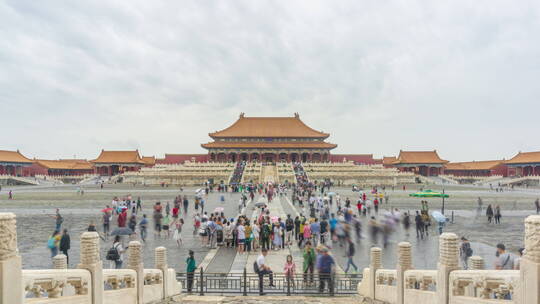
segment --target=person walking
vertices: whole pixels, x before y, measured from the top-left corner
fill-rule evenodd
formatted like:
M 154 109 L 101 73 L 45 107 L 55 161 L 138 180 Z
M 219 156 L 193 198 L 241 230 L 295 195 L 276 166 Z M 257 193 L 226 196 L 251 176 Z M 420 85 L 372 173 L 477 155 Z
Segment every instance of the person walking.
M 173 239 L 176 241 L 177 245 L 177 247 L 180 247 L 182 245 L 182 241 L 181 234 L 184 221 L 182 218 L 180 218 L 175 221 L 175 230 L 173 235 Z
M 491 204 L 489 204 L 486 210 L 486 215 L 488 219 L 488 223 L 491 223 L 492 221 L 493 215 L 494 217 L 494 212 L 492 207 Z
M 420 211 L 416 211 L 415 221 L 417 238 L 420 237 L 422 240 L 424 236 L 424 225 L 422 217 L 419 212 Z
M 410 224 L 410 219 L 409 212 L 404 212 L 402 221 L 405 232 L 407 237 L 411 234 L 409 234 Z
M 138 212 L 139 210 L 142 211 L 142 202 L 140 197 L 137 198 L 136 207 L 136 211 Z
M 271 287 L 275 287 L 273 283 L 273 273 L 271 269 L 265 262 L 265 258 L 268 252 L 268 250 L 264 248 L 263 248 L 255 263 L 256 266 L 255 271 L 258 274 L 259 278 L 259 295 L 266 295 L 263 291 L 263 285 L 264 275 L 268 275 L 269 277 L 269 286 Z
M 188 257 L 186 260 L 186 270 L 187 286 L 187 290 L 188 294 L 191 294 L 193 286 L 194 278 L 194 273 L 197 267 L 196 266 L 196 262 L 194 256 L 194 252 L 190 249 L 188 253 Z
M 69 256 L 68 252 L 70 248 L 70 236 L 67 229 L 64 229 L 60 240 L 59 247 L 60 251 L 65 255 L 67 260 L 67 264 L 69 265 Z
M 107 239 L 109 235 L 110 227 L 111 214 L 107 211 L 108 212 L 103 212 L 102 218 L 103 226 L 103 230 L 104 238 Z M 107 208 L 108 210 L 108 205 Z
M 320 256 L 317 260 L 317 271 L 318 269 L 320 283 L 319 288 L 320 293 L 324 292 L 325 286 L 327 282 L 329 292 L 332 296 L 333 292 L 333 284 L 332 275 L 335 264 L 333 257 L 329 255 L 328 249 L 324 247 L 320 251 Z
M 243 254 L 244 252 L 245 239 L 246 237 L 245 232 L 245 228 L 243 224 L 243 220 L 240 219 L 238 223 L 238 225 L 236 229 L 237 233 L 238 251 L 239 254 Z
M 468 269 L 468 259 L 472 256 L 473 252 L 470 243 L 467 238 L 463 237 L 461 239 L 462 242 L 460 248 L 460 257 L 462 261 L 464 271 Z
M 116 269 L 120 269 L 122 268 L 123 260 L 123 254 L 125 250 L 124 249 L 121 243 L 119 235 L 116 235 L 113 242 L 112 246 L 107 253 L 106 259 L 114 263 L 114 268 Z
M 498 204 L 495 208 L 495 211 L 494 216 L 495 222 L 496 224 L 500 224 L 500 220 L 502 216 L 501 214 L 501 210 L 499 205 Z
M 55 230 L 48 240 L 47 245 L 50 250 L 51 254 L 51 258 L 53 258 L 58 254 L 58 250 L 60 239 L 61 241 L 61 236 L 59 232 Z
M 55 215 L 51 217 L 55 219 L 55 230 L 59 232 L 61 231 L 61 227 L 63 223 L 64 219 L 60 213 L 59 209 L 57 207 Z
M 130 217 L 128 224 L 128 227 L 134 232 L 135 232 L 137 224 L 136 214 L 135 216 L 134 212 Z
M 536 214 L 540 214 L 540 199 L 538 198 L 537 198 L 534 203 L 536 208 Z
M 291 246 L 292 244 L 292 238 L 294 227 L 294 222 L 289 213 L 285 222 L 286 235 L 285 242 L 285 243 L 287 246 Z
M 309 284 L 313 284 L 314 280 L 314 271 L 316 259 L 316 255 L 314 250 L 311 246 L 311 242 L 307 241 L 304 248 L 303 253 L 303 276 L 304 284 L 308 284 L 308 277 L 309 279 Z M 308 271 L 309 273 L 309 278 L 308 275 Z
M 348 258 L 346 267 L 345 272 L 347 274 L 351 265 L 354 267 L 354 272 L 356 273 L 358 272 L 358 268 L 355 264 L 353 260 L 355 253 L 355 246 L 353 241 L 349 238 L 347 239 L 348 243 L 347 258 Z
M 143 214 L 143 217 L 141 221 L 139 222 L 140 236 L 143 242 L 147 242 L 145 241 L 147 234 L 148 220 L 146 214 Z

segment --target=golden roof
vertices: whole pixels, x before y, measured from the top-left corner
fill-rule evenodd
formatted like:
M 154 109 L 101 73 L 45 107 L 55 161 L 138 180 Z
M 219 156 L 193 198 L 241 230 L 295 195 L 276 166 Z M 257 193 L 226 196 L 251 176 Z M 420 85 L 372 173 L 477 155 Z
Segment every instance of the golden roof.
M 288 142 L 273 141 L 269 142 L 213 142 L 200 145 L 204 148 L 282 148 L 286 149 L 295 148 L 317 148 L 332 149 L 338 146 L 337 145 L 320 141 L 310 142 Z
M 14 151 L 0 150 L 0 162 L 13 163 L 26 163 L 30 164 L 34 162 L 30 159 L 29 159 L 23 155 L 18 151 Z
M 86 160 L 75 159 L 69 160 L 71 159 L 64 159 L 60 160 L 36 160 L 36 163 L 47 169 L 68 170 L 93 170 L 93 164 Z
M 442 159 L 437 154 L 436 150 L 430 151 L 400 151 L 400 152 L 396 160 L 391 164 L 444 164 L 449 162 Z
M 100 154 L 97 159 L 89 161 L 95 163 L 119 164 L 139 164 L 143 165 L 145 164 L 139 154 L 138 150 L 130 151 L 108 151 L 102 150 Z
M 535 151 L 537 152 L 520 152 L 515 156 L 509 160 L 504 163 L 508 164 L 519 164 L 536 163 L 540 163 L 540 151 Z
M 445 165 L 445 170 L 491 170 L 500 165 L 504 163 L 504 161 L 502 160 L 490 160 L 486 161 L 481 161 L 463 162 L 459 162 L 449 163 Z
M 155 165 L 156 161 L 156 160 L 155 156 L 144 156 L 143 155 L 142 160 L 146 165 Z
M 388 156 L 383 156 L 382 163 L 385 165 L 390 165 L 398 159 L 394 156 L 386 157 Z
M 294 117 L 245 117 L 242 112 L 238 120 L 226 129 L 209 134 L 212 138 L 231 137 L 255 137 L 270 138 L 274 137 L 289 138 L 327 138 L 330 134 L 317 131 L 309 127 L 300 119 L 298 114 L 296 112 Z

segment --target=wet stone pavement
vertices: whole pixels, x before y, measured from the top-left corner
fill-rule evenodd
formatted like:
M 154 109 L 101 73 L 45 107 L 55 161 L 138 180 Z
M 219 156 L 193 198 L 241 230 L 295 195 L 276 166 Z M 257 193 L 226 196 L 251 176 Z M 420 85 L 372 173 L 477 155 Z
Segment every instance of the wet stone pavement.
M 41 188 L 24 187 L 15 190 L 15 200 L 7 200 L 5 190 L 0 193 L 1 212 L 14 212 L 17 216 L 18 244 L 25 269 L 51 268 L 50 252 L 47 248 L 47 240 L 54 228 L 54 219 L 50 217 L 58 206 L 65 219 L 63 228 L 68 228 L 72 239 L 69 266 L 74 268 L 79 261 L 79 237 L 91 221 L 95 222 L 101 232 L 101 210 L 116 196 L 121 197 L 131 193 L 133 198 L 140 196 L 143 202 L 144 211 L 150 219 L 148 242 L 143 244 L 144 263 L 148 268 L 154 265 L 154 248 L 160 246 L 168 248 L 169 266 L 183 273 L 185 269 L 185 260 L 189 249 L 194 250 L 197 264 L 201 263 L 210 249 L 201 245 L 199 237 L 193 235 L 194 193 L 195 188 L 184 189 L 183 193 L 179 189 L 165 188 L 134 188 L 123 185 L 107 185 L 105 189 L 89 188 L 84 196 L 77 195 L 77 187 Z M 495 242 L 504 241 L 513 252 L 521 245 L 523 237 L 523 218 L 531 212 L 529 202 L 537 195 L 533 193 L 512 193 L 496 194 L 485 191 L 459 190 L 455 191 L 455 201 L 447 200 L 447 216 L 451 213 L 451 207 L 455 212 L 455 224 L 448 223 L 444 230 L 470 237 L 474 254 L 484 257 L 487 268 L 493 268 Z M 391 236 L 388 245 L 383 250 L 383 268 L 394 268 L 397 262 L 397 244 L 402 241 L 410 241 L 413 246 L 413 264 L 416 269 L 435 269 L 438 257 L 438 233 L 433 226 L 428 237 L 423 239 L 417 239 L 413 223 L 408 235 L 400 225 Z M 153 204 L 157 201 L 172 203 L 175 195 L 188 195 L 190 206 L 182 233 L 183 245 L 178 247 L 173 239 L 158 238 L 153 237 L 151 213 Z M 483 216 L 476 218 L 474 210 L 475 198 L 479 193 L 487 197 L 486 204 L 491 200 L 501 204 L 504 213 L 501 225 L 487 225 Z M 217 207 L 223 207 L 227 218 L 236 217 L 238 213 L 238 201 L 241 194 L 225 193 L 225 202 L 220 201 L 220 193 L 214 192 L 209 195 L 204 210 L 210 213 Z M 357 245 L 354 261 L 361 270 L 369 264 L 369 251 L 372 246 L 382 247 L 381 239 L 373 243 L 367 234 L 367 217 L 361 217 L 363 232 L 363 237 Z M 231 272 L 236 255 L 235 250 L 230 248 L 219 248 L 208 264 L 206 272 Z M 418 205 L 418 201 L 406 197 L 406 192 L 390 192 L 390 204 L 381 206 L 379 218 L 390 208 L 395 207 L 413 212 Z M 289 214 L 295 217 L 297 213 L 306 212 L 297 206 L 291 206 L 290 195 L 277 198 L 272 204 L 281 204 L 277 209 L 282 215 Z M 334 242 L 332 252 L 339 265 L 344 269 L 346 264 L 345 249 Z M 348 195 L 354 202 L 359 194 L 346 189 L 337 189 L 343 199 Z M 111 245 L 111 241 L 101 241 L 101 259 Z M 430 201 L 430 207 L 436 209 L 440 208 L 440 201 Z M 252 206 L 248 206 L 246 214 L 250 219 L 253 212 Z M 301 264 L 297 252 L 292 252 L 297 264 Z M 276 269 L 282 269 L 280 262 L 276 260 Z M 288 251 L 282 251 L 283 262 Z M 103 262 L 106 268 L 110 267 L 109 262 Z M 336 207 L 334 202 L 333 213 Z

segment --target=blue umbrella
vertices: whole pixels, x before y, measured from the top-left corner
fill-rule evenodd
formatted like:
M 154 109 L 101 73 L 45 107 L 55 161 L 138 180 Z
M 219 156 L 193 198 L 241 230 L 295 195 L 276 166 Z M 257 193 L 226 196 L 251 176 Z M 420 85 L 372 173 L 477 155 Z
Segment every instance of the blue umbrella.
M 433 211 L 431 215 L 437 222 L 446 222 L 447 220 L 447 219 L 441 212 L 437 211 Z

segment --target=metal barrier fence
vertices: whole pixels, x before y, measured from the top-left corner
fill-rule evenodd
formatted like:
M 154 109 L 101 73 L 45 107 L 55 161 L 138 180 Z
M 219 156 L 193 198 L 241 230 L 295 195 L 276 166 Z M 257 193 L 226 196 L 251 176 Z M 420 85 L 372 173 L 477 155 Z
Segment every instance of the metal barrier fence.
M 265 275 L 262 280 L 264 294 L 299 295 L 323 295 L 332 296 L 357 294 L 357 284 L 362 280 L 362 274 L 339 274 L 325 275 L 315 274 L 311 275 L 297 274 L 290 278 L 283 274 L 273 274 L 273 288 L 270 284 L 270 279 L 268 275 Z M 234 274 L 230 273 L 204 273 L 202 269 L 198 272 L 193 274 L 190 279 L 186 273 L 177 273 L 177 280 L 182 282 L 183 292 L 187 292 L 198 293 L 199 295 L 212 294 L 239 294 L 244 295 L 260 293 L 260 278 L 258 274 L 252 273 L 248 274 L 245 269 L 243 273 Z M 321 292 L 321 283 L 324 284 L 324 288 Z

